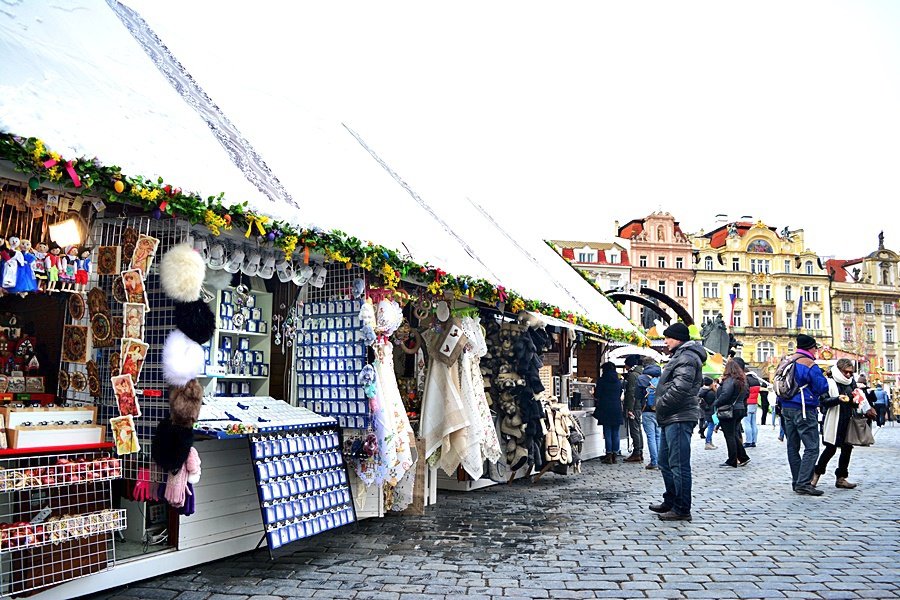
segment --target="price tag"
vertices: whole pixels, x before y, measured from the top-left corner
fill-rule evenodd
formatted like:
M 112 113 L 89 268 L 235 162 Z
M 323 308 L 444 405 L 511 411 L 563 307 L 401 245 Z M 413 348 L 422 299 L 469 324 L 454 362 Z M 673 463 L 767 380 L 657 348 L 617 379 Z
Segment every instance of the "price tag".
M 31 524 L 38 524 L 43 522 L 52 514 L 52 510 L 48 507 L 44 507 L 31 521 Z

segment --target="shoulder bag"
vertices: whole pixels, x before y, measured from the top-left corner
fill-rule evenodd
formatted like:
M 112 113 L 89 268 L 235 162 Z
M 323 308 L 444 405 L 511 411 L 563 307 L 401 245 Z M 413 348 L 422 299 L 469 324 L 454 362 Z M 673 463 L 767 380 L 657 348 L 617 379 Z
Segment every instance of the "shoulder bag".
M 845 439 L 846 442 L 853 446 L 872 446 L 875 442 L 874 435 L 867 419 L 864 417 L 853 415 L 849 421 Z

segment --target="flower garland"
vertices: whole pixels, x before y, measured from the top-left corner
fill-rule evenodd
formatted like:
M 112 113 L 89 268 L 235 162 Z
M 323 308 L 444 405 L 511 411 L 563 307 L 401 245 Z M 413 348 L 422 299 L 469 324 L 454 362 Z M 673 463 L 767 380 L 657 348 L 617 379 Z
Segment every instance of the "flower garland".
M 124 175 L 119 167 L 102 165 L 97 158 L 64 159 L 57 153 L 49 151 L 41 139 L 20 137 L 0 131 L 0 159 L 9 161 L 17 171 L 29 176 L 29 188 L 38 189 L 43 181 L 50 180 L 98 197 L 110 204 L 130 204 L 143 208 L 159 219 L 164 215 L 183 218 L 194 224 L 204 224 L 214 236 L 232 227 L 286 252 L 287 258 L 300 248 L 304 262 L 308 262 L 310 252 L 317 251 L 349 267 L 356 265 L 383 278 L 385 287 L 394 289 L 403 278 L 427 287 L 434 293 L 449 291 L 456 297 L 477 298 L 492 305 L 503 301 L 515 311 L 526 310 L 556 316 L 563 314 L 560 308 L 544 302 L 526 299 L 514 291 L 498 286 L 487 280 L 447 273 L 436 266 L 418 264 L 401 256 L 397 251 L 356 238 L 338 230 L 327 231 L 317 228 L 304 228 L 249 210 L 247 202 L 227 204 L 223 195 L 204 197 L 165 183 L 163 178 Z M 643 335 L 597 323 L 582 315 L 567 312 L 565 318 L 606 339 L 641 345 L 649 343 Z

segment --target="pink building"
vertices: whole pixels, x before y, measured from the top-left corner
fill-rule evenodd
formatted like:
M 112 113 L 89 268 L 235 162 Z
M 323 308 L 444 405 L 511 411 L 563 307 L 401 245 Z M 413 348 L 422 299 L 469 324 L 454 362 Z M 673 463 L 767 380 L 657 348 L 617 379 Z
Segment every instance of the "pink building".
M 655 212 L 645 218 L 633 220 L 618 228 L 618 237 L 631 240 L 631 281 L 636 291 L 643 287 L 647 287 L 667 295 L 675 300 L 692 315 L 694 306 L 693 295 L 694 274 L 692 260 L 692 245 L 672 215 L 666 212 Z M 630 317 L 636 322 L 642 322 L 643 307 L 634 303 L 629 303 Z M 672 315 L 670 308 L 667 312 Z

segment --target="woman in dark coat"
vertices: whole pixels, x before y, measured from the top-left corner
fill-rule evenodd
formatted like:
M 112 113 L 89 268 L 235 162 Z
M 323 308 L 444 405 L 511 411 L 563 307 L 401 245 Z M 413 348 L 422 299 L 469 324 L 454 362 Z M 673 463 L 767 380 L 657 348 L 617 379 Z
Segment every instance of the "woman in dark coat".
M 615 464 L 617 455 L 620 450 L 620 429 L 624 421 L 622 403 L 622 382 L 615 370 L 615 366 L 610 361 L 600 365 L 600 374 L 595 389 L 595 408 L 593 414 L 599 425 L 603 426 L 606 454 L 600 461 L 609 464 Z
M 839 464 L 835 472 L 837 489 L 853 489 L 858 485 L 848 481 L 848 469 L 853 446 L 845 442 L 849 423 L 856 405 L 853 401 L 853 393 L 857 386 L 853 379 L 854 367 L 852 360 L 841 358 L 831 369 L 831 377 L 829 381 L 829 392 L 820 399 L 820 408 L 825 411 L 823 426 L 823 449 L 816 465 L 810 484 L 816 486 L 820 478 L 826 471 L 828 463 L 840 448 Z
M 739 362 L 732 358 L 726 365 L 722 379 L 716 395 L 715 405 L 717 414 L 719 414 L 719 424 L 725 438 L 728 454 L 728 458 L 721 466 L 737 467 L 746 465 L 750 459 L 740 441 L 740 424 L 742 419 L 746 414 L 746 400 L 750 394 L 744 371 Z M 730 406 L 733 407 L 731 418 L 723 418 L 719 411 Z

